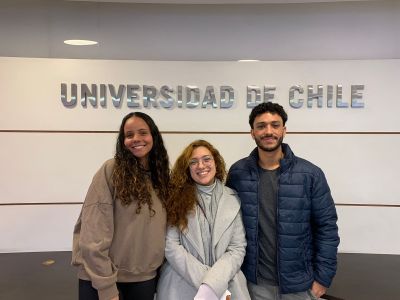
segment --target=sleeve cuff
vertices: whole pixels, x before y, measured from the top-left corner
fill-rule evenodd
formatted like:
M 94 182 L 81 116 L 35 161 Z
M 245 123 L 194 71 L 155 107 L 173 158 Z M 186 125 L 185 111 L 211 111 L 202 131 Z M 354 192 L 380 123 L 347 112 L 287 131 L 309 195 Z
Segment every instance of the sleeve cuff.
M 206 277 L 203 281 L 203 284 L 207 285 L 216 295 L 220 298 L 227 289 L 227 285 L 226 287 L 221 284 L 217 283 L 216 280 L 208 280 Z
M 109 300 L 115 297 L 119 294 L 116 284 L 114 284 L 109 287 L 104 289 L 98 290 L 98 292 L 99 300 Z

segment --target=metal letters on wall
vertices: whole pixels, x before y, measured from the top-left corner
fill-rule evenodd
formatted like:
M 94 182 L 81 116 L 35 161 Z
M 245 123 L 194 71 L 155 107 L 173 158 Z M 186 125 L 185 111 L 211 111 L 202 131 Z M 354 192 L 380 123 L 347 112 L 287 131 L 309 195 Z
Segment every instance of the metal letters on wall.
M 144 85 L 132 84 L 116 86 L 112 84 L 73 84 L 61 83 L 61 101 L 65 108 L 73 108 L 77 106 L 79 98 L 80 105 L 84 108 L 88 106 L 106 108 L 109 101 L 116 109 L 125 104 L 128 108 L 155 108 L 172 109 L 176 108 L 201 109 L 228 109 L 233 107 L 236 101 L 235 90 L 232 86 L 226 85 L 215 87 L 210 85 L 202 89 L 197 86 L 191 85 L 172 87 L 165 84 L 159 88 L 153 85 Z M 343 85 L 308 85 L 304 86 L 296 85 L 290 86 L 288 90 L 288 103 L 290 107 L 297 109 L 304 107 L 309 109 L 316 108 L 364 108 L 365 104 L 363 97 L 364 85 L 353 85 L 349 86 L 350 94 L 349 99 L 343 99 Z M 276 86 L 262 86 L 248 85 L 246 89 L 246 108 L 252 108 L 263 102 L 278 102 L 282 103 L 282 99 L 275 99 Z

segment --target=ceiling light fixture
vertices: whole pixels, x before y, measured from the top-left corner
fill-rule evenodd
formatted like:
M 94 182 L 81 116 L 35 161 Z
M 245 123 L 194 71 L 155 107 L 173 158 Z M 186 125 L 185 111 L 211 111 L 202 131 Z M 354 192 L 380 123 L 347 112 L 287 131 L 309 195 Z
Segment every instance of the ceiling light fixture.
M 253 59 L 240 59 L 242 60 L 238 60 L 238 62 L 259 62 L 259 60 Z
M 76 39 L 78 40 L 65 40 L 64 43 L 70 45 L 79 46 L 94 45 L 99 43 L 97 41 L 87 40 L 80 40 Z

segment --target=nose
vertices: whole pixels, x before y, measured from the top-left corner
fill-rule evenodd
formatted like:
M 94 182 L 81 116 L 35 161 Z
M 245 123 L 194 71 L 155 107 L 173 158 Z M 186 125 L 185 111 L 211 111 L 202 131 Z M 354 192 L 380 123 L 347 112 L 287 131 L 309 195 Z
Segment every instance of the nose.
M 268 134 L 272 134 L 272 129 L 271 125 L 267 125 L 265 128 L 265 132 Z
M 134 134 L 132 138 L 133 141 L 138 141 L 139 139 L 139 135 L 138 134 Z
M 203 168 L 205 165 L 203 161 L 203 160 L 200 159 L 198 162 L 198 168 Z

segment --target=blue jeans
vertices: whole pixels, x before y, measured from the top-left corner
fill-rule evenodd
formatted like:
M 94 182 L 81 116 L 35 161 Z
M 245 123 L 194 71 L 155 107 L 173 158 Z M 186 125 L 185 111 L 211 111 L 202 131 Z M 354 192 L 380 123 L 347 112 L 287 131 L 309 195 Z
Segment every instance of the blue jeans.
M 280 294 L 278 286 L 273 286 L 264 284 L 262 285 L 256 285 L 252 283 L 248 282 L 248 289 L 252 300 L 317 300 L 318 298 L 311 294 L 311 291 L 307 291 L 303 292 L 287 294 Z

